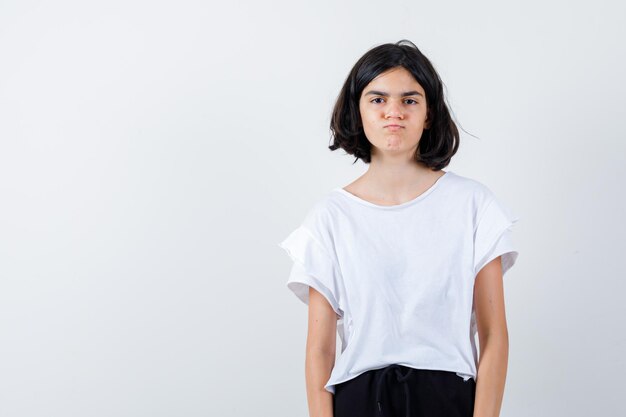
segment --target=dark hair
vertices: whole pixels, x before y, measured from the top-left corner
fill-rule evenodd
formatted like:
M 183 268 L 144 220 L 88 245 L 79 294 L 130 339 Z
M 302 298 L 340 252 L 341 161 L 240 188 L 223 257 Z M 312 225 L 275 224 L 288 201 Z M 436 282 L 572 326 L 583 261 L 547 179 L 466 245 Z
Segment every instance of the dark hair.
M 341 148 L 356 158 L 354 162 L 361 158 L 365 163 L 371 163 L 371 144 L 367 139 L 364 132 L 359 107 L 359 101 L 364 88 L 379 74 L 396 67 L 402 67 L 409 71 L 425 91 L 430 127 L 424 130 L 415 154 L 415 160 L 435 170 L 439 170 L 447 166 L 459 147 L 459 133 L 456 125 L 453 121 L 444 99 L 443 83 L 431 63 L 412 42 L 404 39 L 394 44 L 390 43 L 380 45 L 371 49 L 358 60 L 350 72 L 339 94 L 332 113 L 330 127 L 334 142 L 328 147 L 332 151 Z

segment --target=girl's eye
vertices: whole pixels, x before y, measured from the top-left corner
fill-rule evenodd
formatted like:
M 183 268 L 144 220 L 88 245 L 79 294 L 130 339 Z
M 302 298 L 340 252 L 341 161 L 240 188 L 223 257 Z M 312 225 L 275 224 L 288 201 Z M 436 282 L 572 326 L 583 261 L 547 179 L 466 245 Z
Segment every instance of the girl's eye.
M 380 97 L 379 97 L 372 99 L 371 102 L 374 103 L 378 104 L 385 100 L 384 99 Z M 415 104 L 419 103 L 415 100 L 413 99 L 406 99 L 407 104 Z

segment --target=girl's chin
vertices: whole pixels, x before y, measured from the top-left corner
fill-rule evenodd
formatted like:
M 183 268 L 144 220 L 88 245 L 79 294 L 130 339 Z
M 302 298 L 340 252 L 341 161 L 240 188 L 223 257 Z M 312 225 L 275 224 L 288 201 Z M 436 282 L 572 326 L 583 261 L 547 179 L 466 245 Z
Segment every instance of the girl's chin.
M 399 148 L 399 147 L 402 143 L 402 139 L 398 136 L 391 136 L 386 139 L 386 144 L 388 149 L 392 149 Z

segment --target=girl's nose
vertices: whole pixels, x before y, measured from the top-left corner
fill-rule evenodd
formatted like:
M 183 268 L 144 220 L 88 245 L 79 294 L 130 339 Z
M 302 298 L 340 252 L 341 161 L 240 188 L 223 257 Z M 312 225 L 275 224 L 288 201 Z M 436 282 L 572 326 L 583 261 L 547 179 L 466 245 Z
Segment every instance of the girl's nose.
M 386 110 L 385 114 L 385 118 L 395 117 L 402 118 L 403 116 L 402 110 L 398 104 L 390 103 Z

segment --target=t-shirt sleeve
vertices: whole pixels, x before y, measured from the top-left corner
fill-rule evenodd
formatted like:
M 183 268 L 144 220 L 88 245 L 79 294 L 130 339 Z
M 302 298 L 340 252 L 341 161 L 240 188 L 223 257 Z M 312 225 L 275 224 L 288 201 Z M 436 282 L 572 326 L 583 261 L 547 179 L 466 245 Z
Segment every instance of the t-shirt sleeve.
M 520 219 L 507 206 L 494 197 L 492 197 L 483 210 L 474 233 L 474 276 L 476 276 L 484 266 L 497 257 L 501 256 L 502 272 L 503 276 L 515 263 L 518 256 L 518 251 L 514 243 L 512 233 L 512 226 Z
M 284 249 L 293 261 L 292 268 L 286 286 L 305 304 L 309 305 L 309 287 L 313 288 L 323 295 L 339 317 L 343 317 L 342 300 L 340 289 L 341 280 L 337 266 L 329 252 L 307 227 L 299 226 L 278 245 Z

